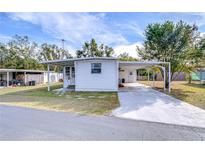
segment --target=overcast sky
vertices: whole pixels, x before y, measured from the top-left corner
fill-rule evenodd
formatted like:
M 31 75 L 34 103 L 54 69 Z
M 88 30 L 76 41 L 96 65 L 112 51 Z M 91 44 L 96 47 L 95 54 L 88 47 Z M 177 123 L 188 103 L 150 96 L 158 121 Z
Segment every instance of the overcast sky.
M 75 50 L 81 48 L 83 42 L 88 41 L 92 38 L 96 39 L 98 43 L 104 43 L 114 48 L 117 55 L 123 52 L 128 52 L 132 56 L 137 56 L 136 51 L 136 45 L 142 44 L 144 37 L 143 33 L 146 27 L 149 23 L 162 22 L 169 20 L 176 22 L 182 20 L 191 24 L 198 24 L 200 33 L 205 33 L 205 13 L 0 13 L 0 41 L 5 42 L 9 40 L 13 36 L 16 34 L 21 35 L 27 35 L 32 40 L 38 43 L 42 43 L 46 42 L 61 45 L 61 39 L 66 39 L 65 47 L 73 53 L 75 53 Z

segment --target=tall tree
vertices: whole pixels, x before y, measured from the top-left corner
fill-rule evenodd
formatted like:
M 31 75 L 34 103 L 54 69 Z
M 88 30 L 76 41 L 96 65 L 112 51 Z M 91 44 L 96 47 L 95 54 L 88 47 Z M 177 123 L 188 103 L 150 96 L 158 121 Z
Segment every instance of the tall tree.
M 38 59 L 39 58 L 41 60 L 45 61 L 52 60 L 63 59 L 67 59 L 72 57 L 70 53 L 67 50 L 59 48 L 58 46 L 54 44 L 50 44 L 44 43 L 43 45 L 42 43 L 40 50 Z
M 5 68 L 5 62 L 8 57 L 8 52 L 5 44 L 1 43 L 0 44 L 0 68 Z
M 138 59 L 133 57 L 128 54 L 129 53 L 123 52 L 125 53 L 120 54 L 118 57 L 119 60 L 124 61 L 137 61 Z
M 114 50 L 110 47 L 109 47 L 106 45 L 102 44 L 98 46 L 98 45 L 95 40 L 96 39 L 91 39 L 91 41 L 90 42 L 86 42 L 84 43 L 82 48 L 81 50 L 77 50 L 76 53 L 76 54 L 78 58 L 85 57 L 112 57 L 114 53 Z
M 40 49 L 38 59 L 41 61 L 56 60 L 61 59 L 65 59 L 72 58 L 71 54 L 66 50 L 64 49 L 59 48 L 58 46 L 54 44 L 49 44 L 46 43 L 42 44 Z M 56 66 L 51 68 L 52 69 L 55 71 L 59 70 L 59 67 Z
M 151 24 L 148 25 L 145 31 L 145 36 L 144 49 L 141 49 L 137 48 L 138 53 L 141 58 L 145 60 L 153 60 L 170 62 L 171 64 L 171 79 L 174 79 L 174 73 L 182 71 L 186 68 L 188 63 L 190 63 L 190 60 L 196 60 L 196 56 L 200 53 L 192 47 L 199 38 L 199 34 L 198 29 L 196 25 L 190 25 L 182 21 L 177 22 L 176 24 L 170 21 L 168 21 L 162 24 L 157 23 Z
M 36 59 L 37 49 L 37 44 L 34 42 L 30 41 L 28 37 L 27 36 L 23 36 L 15 35 L 12 39 L 11 41 L 10 41 L 4 46 L 1 45 L 1 49 L 3 54 L 4 66 L 2 67 L 6 68 L 23 69 L 42 69 L 42 65 L 40 65 Z

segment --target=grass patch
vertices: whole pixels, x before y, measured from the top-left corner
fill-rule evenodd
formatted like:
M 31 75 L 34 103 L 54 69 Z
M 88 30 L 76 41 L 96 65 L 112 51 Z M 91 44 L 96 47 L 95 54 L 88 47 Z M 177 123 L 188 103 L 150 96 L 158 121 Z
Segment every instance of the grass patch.
M 117 98 L 117 93 L 113 92 L 68 92 L 62 95 L 55 94 L 57 93 L 53 91 L 47 92 L 47 88 L 44 84 L 40 86 L 30 87 L 22 87 L 8 88 L 0 89 L 0 104 L 16 106 L 28 107 L 40 109 L 52 110 L 68 112 L 72 112 L 84 114 L 92 114 L 99 115 L 106 114 L 113 110 L 115 108 L 119 106 L 118 97 Z M 62 84 L 56 84 L 51 87 L 51 89 L 55 89 L 63 87 L 62 86 Z
M 198 82 L 194 82 L 190 84 L 184 81 L 173 81 L 171 87 L 171 93 L 165 92 L 167 94 L 179 99 L 196 106 L 201 108 L 204 109 L 205 109 L 205 85 L 199 84 Z M 164 92 L 163 87 L 163 82 L 161 81 L 155 81 L 154 88 L 154 89 L 158 90 L 162 92 Z M 152 86 L 152 81 L 148 82 L 149 81 L 139 81 L 140 83 Z

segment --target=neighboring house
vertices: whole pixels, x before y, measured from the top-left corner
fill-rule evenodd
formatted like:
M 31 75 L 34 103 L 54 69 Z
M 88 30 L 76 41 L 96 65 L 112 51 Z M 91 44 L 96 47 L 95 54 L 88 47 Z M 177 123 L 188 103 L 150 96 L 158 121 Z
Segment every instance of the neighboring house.
M 48 73 L 45 71 L 37 70 L 33 70 L 15 69 L 0 69 L 0 86 L 11 86 L 26 85 L 43 84 L 44 84 L 48 82 Z M 50 80 L 52 83 L 57 82 L 64 77 L 62 73 L 59 73 L 51 72 L 50 75 L 51 80 Z
M 204 81 L 205 79 L 205 69 L 198 69 L 197 71 L 192 73 L 192 80 L 200 81 Z
M 71 87 L 76 91 L 118 91 L 118 87 L 120 83 L 124 83 L 129 82 L 129 83 L 136 82 L 137 78 L 136 71 L 136 69 L 145 68 L 152 66 L 157 66 L 164 70 L 165 72 L 165 67 L 159 66 L 162 65 L 160 64 L 169 65 L 169 69 L 170 67 L 170 63 L 168 62 L 156 62 L 148 61 L 144 62 L 136 61 L 120 61 L 116 58 L 106 57 L 91 57 L 87 58 L 75 58 L 62 60 L 58 60 L 48 61 L 42 62 L 42 64 L 47 64 L 48 66 L 48 72 L 49 74 L 50 65 L 55 65 L 63 67 L 64 73 L 63 72 L 64 89 Z M 50 90 L 49 77 L 48 79 L 48 91 Z M 168 69 L 170 75 L 170 69 L 169 70 Z

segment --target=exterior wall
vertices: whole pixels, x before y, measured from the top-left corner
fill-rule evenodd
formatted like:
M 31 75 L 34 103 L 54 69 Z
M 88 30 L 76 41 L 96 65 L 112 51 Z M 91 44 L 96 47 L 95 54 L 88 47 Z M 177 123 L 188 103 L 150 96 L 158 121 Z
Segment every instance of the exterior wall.
M 44 78 L 43 73 L 41 74 L 26 74 L 26 78 L 25 79 L 26 83 L 24 84 L 28 85 L 29 81 L 35 81 L 37 85 L 38 84 L 43 84 L 44 82 Z
M 75 64 L 75 90 L 78 91 L 117 91 L 118 89 L 118 62 L 115 60 L 91 60 L 89 61 L 76 61 Z M 101 63 L 101 73 L 99 74 L 92 74 L 91 71 L 91 63 Z
M 121 72 L 120 70 L 119 75 L 120 83 L 122 83 L 123 78 L 125 81 L 125 83 L 132 83 L 136 82 L 136 77 L 137 73 L 136 75 L 136 69 L 131 67 L 121 67 Z
M 61 79 L 63 79 L 63 73 L 50 72 L 50 83 L 60 82 L 58 81 Z M 48 73 L 46 72 L 45 71 L 44 76 L 43 83 L 47 83 L 48 81 Z

